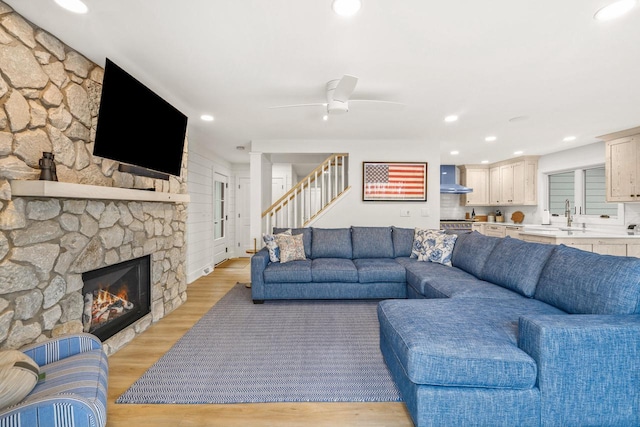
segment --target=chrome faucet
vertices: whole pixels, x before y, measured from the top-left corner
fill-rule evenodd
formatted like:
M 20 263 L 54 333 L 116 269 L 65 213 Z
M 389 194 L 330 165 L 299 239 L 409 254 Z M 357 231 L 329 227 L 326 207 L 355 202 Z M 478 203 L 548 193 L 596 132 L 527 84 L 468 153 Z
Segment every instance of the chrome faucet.
M 565 202 L 565 215 L 567 218 L 567 227 L 571 227 L 572 220 L 570 203 L 569 199 L 566 199 Z

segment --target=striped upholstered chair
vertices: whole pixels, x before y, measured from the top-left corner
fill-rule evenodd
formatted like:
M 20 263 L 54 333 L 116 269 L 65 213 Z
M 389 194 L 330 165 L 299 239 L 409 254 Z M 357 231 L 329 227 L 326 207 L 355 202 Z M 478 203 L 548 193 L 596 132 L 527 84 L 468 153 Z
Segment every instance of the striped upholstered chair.
M 104 427 L 106 423 L 106 407 L 108 372 L 108 361 L 99 339 L 90 334 L 83 333 L 63 336 L 25 347 L 20 350 L 38 364 L 42 378 L 28 395 L 19 404 L 0 410 L 0 426 L 15 427 L 41 427 L 45 426 L 66 427 Z

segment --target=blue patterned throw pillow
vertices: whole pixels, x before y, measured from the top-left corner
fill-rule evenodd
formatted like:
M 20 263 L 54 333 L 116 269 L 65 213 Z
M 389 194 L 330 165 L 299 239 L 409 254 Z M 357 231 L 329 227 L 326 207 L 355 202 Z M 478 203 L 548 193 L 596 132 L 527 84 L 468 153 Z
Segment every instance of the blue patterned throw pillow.
M 269 252 L 270 262 L 280 262 L 280 253 L 278 245 L 276 241 L 276 236 L 279 235 L 291 235 L 291 231 L 290 229 L 276 235 L 271 234 L 263 234 L 263 240 Z
M 443 230 L 425 229 L 416 228 L 414 232 L 414 240 L 412 253 L 412 257 L 417 257 L 418 261 L 423 261 L 436 262 L 444 265 L 451 266 L 451 258 L 457 235 L 455 234 L 446 234 Z

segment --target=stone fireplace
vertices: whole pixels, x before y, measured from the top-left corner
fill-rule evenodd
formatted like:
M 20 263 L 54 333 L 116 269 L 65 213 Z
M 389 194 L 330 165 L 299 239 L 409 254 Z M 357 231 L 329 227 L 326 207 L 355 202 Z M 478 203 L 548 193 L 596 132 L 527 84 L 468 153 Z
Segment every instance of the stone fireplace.
M 0 349 L 13 349 L 51 337 L 84 331 L 85 299 L 83 276 L 88 272 L 143 257 L 148 257 L 149 268 L 148 312 L 104 340 L 106 354 L 111 354 L 186 301 L 186 208 L 189 197 L 187 193 L 187 140 L 184 151 L 181 176 L 164 180 L 141 177 L 118 171 L 118 163 L 92 155 L 104 70 L 44 30 L 27 21 L 0 0 Z M 39 181 L 39 161 L 45 151 L 54 154 L 59 182 Z M 140 127 L 148 126 L 142 114 L 136 121 Z
M 134 259 L 82 273 L 84 302 L 84 309 L 82 318 L 84 331 L 92 334 L 104 341 L 150 313 L 150 255 Z

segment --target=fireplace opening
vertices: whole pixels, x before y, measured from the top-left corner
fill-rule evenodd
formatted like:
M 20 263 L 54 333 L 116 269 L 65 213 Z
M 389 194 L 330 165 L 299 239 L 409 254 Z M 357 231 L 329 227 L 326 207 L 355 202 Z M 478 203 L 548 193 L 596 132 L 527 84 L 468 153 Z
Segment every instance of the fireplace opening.
M 141 318 L 150 312 L 150 255 L 86 272 L 82 274 L 84 303 L 83 321 L 84 331 L 91 333 L 104 341 Z

